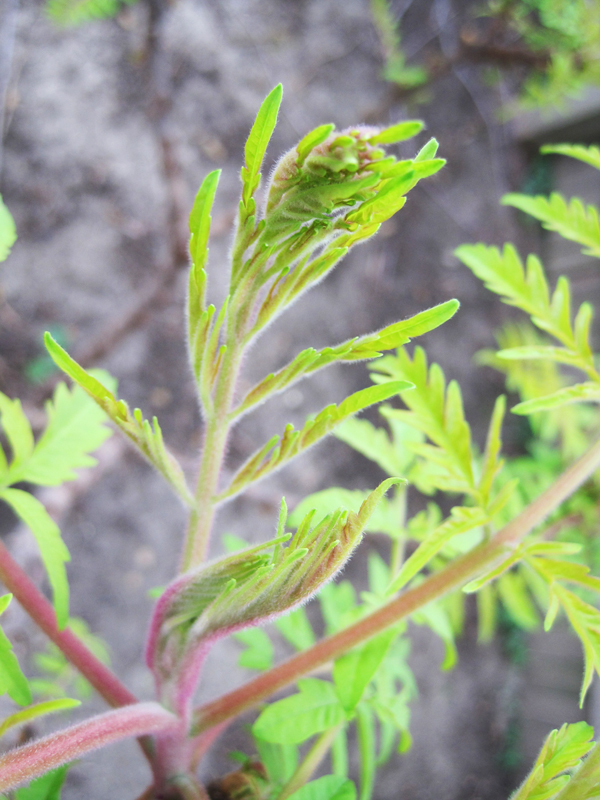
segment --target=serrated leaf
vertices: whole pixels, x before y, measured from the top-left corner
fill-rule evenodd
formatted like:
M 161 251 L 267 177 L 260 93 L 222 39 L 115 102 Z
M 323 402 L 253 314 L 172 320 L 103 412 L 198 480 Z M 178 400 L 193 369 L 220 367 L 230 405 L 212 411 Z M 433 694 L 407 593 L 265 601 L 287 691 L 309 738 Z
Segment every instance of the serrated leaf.
M 593 205 L 586 206 L 577 198 L 572 198 L 569 204 L 559 193 L 552 193 L 549 197 L 514 194 L 505 195 L 502 199 L 503 204 L 515 207 L 539 220 L 546 229 L 558 232 L 562 237 L 578 242 L 583 248 L 582 252 L 586 255 L 600 256 L 600 228 L 597 211 Z
M 216 498 L 220 500 L 236 495 L 251 483 L 263 478 L 315 444 L 334 429 L 338 424 L 348 417 L 374 404 L 378 403 L 412 387 L 409 381 L 390 381 L 383 384 L 366 388 L 351 395 L 337 406 L 331 404 L 305 423 L 302 429 L 296 431 L 291 424 L 287 426 L 282 436 L 273 438 L 246 461 L 233 477 L 228 488 Z
M 155 416 L 151 425 L 149 421 L 143 419 L 141 411 L 137 408 L 132 415 L 125 402 L 117 399 L 104 385 L 72 359 L 47 331 L 44 338 L 47 349 L 55 363 L 83 389 L 84 389 L 117 426 L 136 446 L 148 461 L 162 474 L 182 500 L 190 506 L 194 506 L 194 500 L 187 486 L 181 467 L 165 447 L 158 421 Z
M 13 217 L 4 203 L 0 194 L 0 262 L 4 261 L 8 255 L 17 238 L 16 228 Z
M 9 504 L 13 510 L 31 530 L 37 542 L 42 560 L 46 569 L 52 590 L 54 606 L 57 618 L 58 628 L 63 629 L 68 621 L 69 589 L 65 565 L 70 559 L 69 551 L 63 541 L 58 527 L 39 500 L 29 493 L 19 489 L 7 488 L 0 491 L 0 498 Z
M 261 105 L 245 146 L 245 167 L 242 171 L 243 191 L 242 196 L 244 205 L 248 206 L 251 199 L 259 184 L 260 178 L 260 171 L 265 153 L 276 124 L 279 109 L 282 97 L 282 85 L 278 84 L 267 96 Z
M 470 428 L 464 416 L 460 391 L 456 382 L 452 381 L 446 386 L 444 374 L 438 364 L 432 364 L 429 370 L 426 355 L 422 348 L 416 347 L 412 360 L 404 348 L 394 356 L 386 356 L 375 362 L 372 379 L 376 382 L 402 378 L 413 383 L 415 388 L 409 392 L 402 392 L 402 400 L 408 407 L 408 411 L 392 409 L 384 411 L 387 418 L 400 420 L 425 434 L 436 445 L 410 444 L 410 450 L 439 466 L 436 475 L 452 481 L 453 490 L 471 494 L 476 493 Z M 450 488 L 445 484 L 442 488 Z
M 490 521 L 490 515 L 480 508 L 476 507 L 454 507 L 449 518 L 439 526 L 420 544 L 416 550 L 404 563 L 398 575 L 389 587 L 389 593 L 393 594 L 397 592 L 423 568 L 443 547 L 452 537 L 484 525 Z
M 53 713 L 74 708 L 81 704 L 79 700 L 64 698 L 41 702 L 13 714 L 5 718 L 0 724 L 0 737 L 3 735 L 12 727 L 23 724 L 37 718 Z
M 271 668 L 273 663 L 273 646 L 269 637 L 264 630 L 257 628 L 251 628 L 234 634 L 234 638 L 247 647 L 238 657 L 238 664 L 249 669 L 264 671 Z
M 419 313 L 408 319 L 400 321 L 372 334 L 357 338 L 353 338 L 333 347 L 327 347 L 320 350 L 309 348 L 300 352 L 293 360 L 275 373 L 271 373 L 250 390 L 240 404 L 231 414 L 231 418 L 236 418 L 278 392 L 291 386 L 302 378 L 335 362 L 348 362 L 379 357 L 383 351 L 394 349 L 409 342 L 413 337 L 422 335 L 436 328 L 452 317 L 458 309 L 460 303 L 456 300 L 451 300 Z
M 586 382 L 561 389 L 549 395 L 543 397 L 531 399 L 518 404 L 512 408 L 512 412 L 519 415 L 524 415 L 556 408 L 569 404 L 580 402 L 600 402 L 600 384 L 593 382 Z
M 29 458 L 17 465 L 11 465 L 9 472 L 10 483 L 25 481 L 46 486 L 54 486 L 77 478 L 77 473 L 73 470 L 96 465 L 96 460 L 90 454 L 100 446 L 111 434 L 111 430 L 106 425 L 106 415 L 86 394 L 80 387 L 76 386 L 70 391 L 65 384 L 59 383 L 55 390 L 53 399 L 46 404 L 48 423 Z M 104 381 L 112 380 L 108 374 L 102 373 Z
M 356 800 L 356 789 L 353 782 L 342 777 L 333 775 L 324 776 L 308 783 L 289 796 L 288 800 Z
M 21 705 L 28 705 L 32 700 L 30 687 L 26 678 L 22 672 L 13 650 L 12 645 L 2 629 L 0 627 L 0 695 L 7 693 L 13 701 Z M 12 599 L 12 594 L 5 594 L 0 599 L 0 614 L 4 611 Z
M 600 148 L 594 145 L 588 146 L 577 144 L 568 144 L 548 144 L 544 145 L 540 148 L 540 152 L 544 154 L 558 154 L 568 156 L 582 161 L 600 170 Z
M 333 669 L 333 676 L 336 692 L 346 712 L 350 713 L 356 708 L 369 684 L 382 663 L 397 632 L 393 629 L 385 631 L 371 639 L 359 648 L 349 651 L 335 661 Z
M 553 730 L 546 739 L 538 757 L 529 775 L 513 795 L 510 800 L 551 800 L 569 781 L 569 776 L 561 774 L 576 767 L 593 746 L 591 739 L 593 735 L 593 728 L 583 721 L 572 724 L 565 724 L 558 730 Z
M 254 735 L 267 741 L 285 744 L 295 744 L 303 742 L 312 736 L 325 730 L 335 727 L 345 720 L 345 713 L 332 683 L 307 677 L 298 681 L 299 693 L 286 698 L 270 705 L 260 714 L 252 729 Z
M 20 400 L 16 399 L 12 400 L 0 392 L 0 420 L 3 429 L 12 451 L 12 457 L 11 468 L 15 469 L 30 458 L 34 447 L 34 439 L 30 424 L 22 409 Z M 8 476 L 1 476 L 2 483 L 6 480 Z

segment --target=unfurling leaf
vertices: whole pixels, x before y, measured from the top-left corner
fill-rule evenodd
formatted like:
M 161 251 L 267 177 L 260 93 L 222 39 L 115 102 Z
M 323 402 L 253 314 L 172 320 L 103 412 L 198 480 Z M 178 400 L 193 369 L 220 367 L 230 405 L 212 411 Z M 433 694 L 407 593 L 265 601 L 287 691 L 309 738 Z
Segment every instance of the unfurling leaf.
M 161 682 L 168 683 L 185 659 L 213 641 L 237 630 L 268 621 L 304 603 L 342 568 L 360 541 L 369 517 L 383 495 L 398 480 L 389 478 L 368 496 L 357 513 L 340 509 L 311 527 L 313 513 L 308 514 L 291 540 L 288 534 L 272 541 L 231 555 L 181 576 L 168 587 L 157 604 L 147 651 L 147 662 Z
M 158 420 L 154 416 L 152 426 L 148 420 L 143 419 L 141 411 L 137 408 L 132 415 L 124 400 L 117 400 L 113 393 L 91 374 L 82 368 L 53 338 L 50 334 L 45 333 L 45 344 L 52 358 L 60 368 L 91 396 L 117 426 L 136 446 L 144 456 L 166 479 L 182 500 L 191 506 L 194 502 L 185 480 L 182 469 L 173 456 L 169 453 L 164 444 Z

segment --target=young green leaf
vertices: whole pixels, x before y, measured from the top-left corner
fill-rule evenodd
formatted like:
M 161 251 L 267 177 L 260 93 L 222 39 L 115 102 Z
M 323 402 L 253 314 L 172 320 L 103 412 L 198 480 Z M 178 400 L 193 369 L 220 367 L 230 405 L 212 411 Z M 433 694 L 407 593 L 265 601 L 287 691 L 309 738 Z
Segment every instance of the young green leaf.
M 245 146 L 245 165 L 242 169 L 242 177 L 243 187 L 242 198 L 244 206 L 248 207 L 251 199 L 259 184 L 262 162 L 269 142 L 275 127 L 282 96 L 282 85 L 278 84 L 266 97 L 260 108 Z
M 547 198 L 540 195 L 533 197 L 521 194 L 507 194 L 502 199 L 503 204 L 515 207 L 539 220 L 546 229 L 557 232 L 565 238 L 576 242 L 583 246 L 582 252 L 586 255 L 600 257 L 600 225 L 598 219 L 598 213 L 595 207 L 591 205 L 586 206 L 577 198 L 571 199 L 570 204 L 558 193 L 553 193 Z
M 208 243 L 211 221 L 210 215 L 221 171 L 215 170 L 206 176 L 197 193 L 189 219 L 189 226 L 191 235 L 189 248 L 192 262 L 189 276 L 187 309 L 188 307 L 188 343 L 195 375 L 198 377 L 203 347 L 205 343 L 209 320 L 205 309 L 206 267 L 208 256 Z
M 3 201 L 0 194 L 0 262 L 4 261 L 8 255 L 17 238 L 16 227 L 12 216 Z
M 54 604 L 59 628 L 63 629 L 68 621 L 69 595 L 69 589 L 65 565 L 70 559 L 70 554 L 61 537 L 59 528 L 39 500 L 29 493 L 19 489 L 7 488 L 0 491 L 0 498 L 9 504 L 13 510 L 31 530 L 36 539 L 42 560 L 46 569 L 53 593 Z
M 582 161 L 600 170 L 600 148 L 594 145 L 588 146 L 573 144 L 547 144 L 540 147 L 540 152 L 544 154 L 558 154 L 572 157 Z
M 560 389 L 550 395 L 545 396 L 532 399 L 519 403 L 513 407 L 512 412 L 519 415 L 525 415 L 557 408 L 570 404 L 581 402 L 600 402 L 600 383 L 590 382 L 585 382 Z
M 424 125 L 421 121 L 413 120 L 398 123 L 382 130 L 369 139 L 369 143 L 374 145 L 381 144 L 386 145 L 398 143 L 415 136 L 423 129 Z
M 252 729 L 253 734 L 260 739 L 283 744 L 298 744 L 316 734 L 339 725 L 345 718 L 345 713 L 333 685 L 329 682 L 313 678 L 306 678 L 298 681 L 299 692 L 270 705 L 260 714 Z
M 367 491 L 355 491 L 333 487 L 308 496 L 302 500 L 290 515 L 289 522 L 291 526 L 297 526 L 310 510 L 314 509 L 316 518 L 320 518 L 329 513 L 335 508 L 341 506 L 350 510 L 357 511 L 368 495 Z M 399 509 L 396 497 L 391 499 L 383 498 L 372 514 L 365 529 L 366 533 L 384 533 L 396 537 L 399 532 Z
M 397 635 L 397 630 L 387 630 L 371 639 L 361 647 L 348 652 L 335 661 L 333 669 L 333 676 L 336 692 L 345 710 L 348 714 L 355 710 L 365 691 L 384 659 L 393 640 Z
M 292 361 L 277 372 L 270 374 L 249 391 L 241 403 L 231 414 L 231 418 L 237 418 L 268 398 L 292 385 L 303 378 L 335 362 L 350 362 L 358 360 L 377 358 L 385 351 L 394 349 L 409 342 L 412 337 L 422 335 L 436 328 L 452 317 L 460 306 L 457 300 L 450 300 L 420 313 L 408 319 L 400 321 L 372 334 L 357 338 L 350 339 L 334 347 L 326 347 L 319 351 L 309 348 L 300 352 Z
M 76 469 L 95 465 L 96 461 L 90 454 L 100 446 L 111 434 L 111 430 L 106 425 L 106 414 L 94 404 L 80 387 L 76 386 L 70 391 L 64 383 L 58 383 L 53 398 L 46 403 L 48 424 L 29 457 L 11 464 L 8 475 L 10 483 L 25 481 L 46 486 L 54 486 L 77 478 Z M 105 383 L 114 380 L 107 374 L 101 373 Z
M 0 422 L 12 451 L 11 469 L 17 469 L 30 458 L 34 447 L 34 439 L 31 427 L 18 399 L 12 400 L 0 392 Z M 10 483 L 7 471 L 0 479 L 2 483 Z M 5 458 L 3 466 L 6 471 Z
M 27 680 L 21 670 L 11 644 L 4 632 L 0 627 L 0 695 L 8 694 L 14 702 L 24 706 L 30 704 L 32 699 L 31 691 Z M 6 609 L 12 598 L 12 594 L 5 594 L 0 599 L 0 615 Z
M 578 766 L 583 758 L 593 746 L 593 728 L 583 721 L 572 724 L 565 724 L 558 730 L 553 730 L 546 739 L 531 771 L 526 779 L 512 796 L 510 800 L 551 800 L 571 781 L 570 775 L 565 773 Z M 591 795 L 586 794 L 585 798 L 591 799 Z M 584 794 L 578 796 L 584 800 Z
M 425 434 L 436 446 L 411 442 L 410 448 L 412 452 L 436 464 L 439 469 L 431 474 L 437 488 L 473 495 L 478 494 L 473 467 L 473 459 L 470 428 L 464 416 L 461 393 L 457 383 L 452 381 L 446 386 L 444 374 L 438 364 L 432 364 L 429 370 L 425 353 L 422 348 L 416 347 L 412 360 L 404 348 L 394 356 L 386 356 L 376 362 L 371 377 L 377 383 L 401 378 L 415 384 L 413 391 L 401 393 L 402 400 L 410 410 L 385 409 L 384 414 L 387 418 L 402 421 Z
M 0 724 L 0 737 L 4 735 L 6 731 L 15 726 L 24 724 L 45 715 L 74 708 L 80 705 L 80 700 L 65 698 L 41 702 L 30 706 L 5 718 Z
M 287 800 L 356 800 L 356 789 L 353 782 L 345 778 L 333 775 L 328 775 L 317 779 L 306 784 L 290 796 Z
M 158 421 L 154 416 L 152 426 L 148 420 L 143 419 L 141 411 L 137 408 L 132 415 L 123 399 L 118 401 L 111 391 L 70 357 L 66 351 L 56 342 L 50 334 L 45 333 L 45 344 L 54 362 L 82 388 L 86 391 L 99 406 L 140 451 L 149 462 L 163 475 L 180 498 L 190 506 L 195 502 L 187 486 L 181 467 L 165 447 Z
M 305 423 L 302 429 L 296 431 L 290 423 L 281 437 L 275 437 L 249 458 L 233 477 L 228 488 L 217 496 L 217 500 L 223 500 L 239 493 L 251 483 L 263 478 L 268 474 L 279 468 L 310 447 L 330 432 L 341 422 L 348 417 L 374 404 L 378 403 L 412 387 L 409 381 L 389 381 L 381 385 L 369 387 L 350 395 L 338 406 L 331 404 Z

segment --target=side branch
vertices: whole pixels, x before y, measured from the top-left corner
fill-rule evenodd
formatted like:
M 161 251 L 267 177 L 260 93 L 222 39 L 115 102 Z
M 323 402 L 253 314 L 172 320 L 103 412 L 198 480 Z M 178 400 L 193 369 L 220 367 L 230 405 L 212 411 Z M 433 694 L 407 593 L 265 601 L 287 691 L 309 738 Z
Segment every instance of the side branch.
M 15 749 L 0 758 L 0 791 L 7 790 L 77 758 L 98 748 L 125 738 L 164 733 L 178 726 L 180 721 L 156 702 L 138 703 L 105 713 L 60 732 Z
M 236 689 L 197 709 L 194 714 L 193 732 L 197 734 L 240 714 L 311 672 L 413 613 L 433 600 L 463 586 L 505 555 L 508 549 L 512 549 L 567 498 L 600 467 L 600 440 L 526 509 L 487 542 L 480 545 L 424 580 L 421 584 L 405 592 L 384 606 L 338 633 L 323 639 L 312 647 L 296 655 Z

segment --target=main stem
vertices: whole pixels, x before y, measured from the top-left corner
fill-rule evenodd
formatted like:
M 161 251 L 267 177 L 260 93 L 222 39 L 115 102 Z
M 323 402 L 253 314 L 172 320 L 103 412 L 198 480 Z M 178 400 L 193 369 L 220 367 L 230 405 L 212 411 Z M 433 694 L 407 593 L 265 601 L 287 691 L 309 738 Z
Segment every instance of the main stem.
M 213 498 L 217 492 L 219 478 L 224 461 L 230 425 L 228 417 L 232 402 L 242 354 L 241 349 L 230 334 L 227 349 L 223 355 L 217 378 L 212 409 L 208 410 L 199 472 L 195 496 L 196 504 L 190 516 L 181 568 L 181 573 L 200 564 L 206 558 L 216 505 Z
M 194 715 L 193 733 L 197 734 L 236 716 L 318 668 L 413 613 L 430 602 L 453 590 L 460 588 L 506 555 L 507 551 L 517 546 L 530 531 L 540 523 L 600 467 L 600 440 L 519 515 L 490 539 L 427 578 L 421 583 L 342 631 L 323 639 L 310 648 L 296 655 L 238 688 L 197 709 Z

